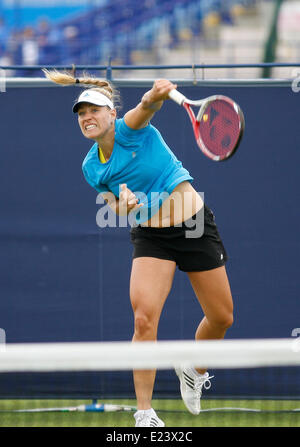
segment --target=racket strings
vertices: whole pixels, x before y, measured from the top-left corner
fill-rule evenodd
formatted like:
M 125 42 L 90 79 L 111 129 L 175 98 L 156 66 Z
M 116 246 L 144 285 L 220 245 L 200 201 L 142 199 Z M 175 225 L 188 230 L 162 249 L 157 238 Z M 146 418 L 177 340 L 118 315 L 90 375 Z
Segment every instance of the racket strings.
M 236 146 L 240 137 L 241 126 L 239 114 L 233 105 L 221 99 L 216 99 L 208 104 L 203 113 L 199 122 L 199 132 L 201 136 L 202 143 L 209 152 L 218 157 L 218 156 L 223 157 L 231 153 Z

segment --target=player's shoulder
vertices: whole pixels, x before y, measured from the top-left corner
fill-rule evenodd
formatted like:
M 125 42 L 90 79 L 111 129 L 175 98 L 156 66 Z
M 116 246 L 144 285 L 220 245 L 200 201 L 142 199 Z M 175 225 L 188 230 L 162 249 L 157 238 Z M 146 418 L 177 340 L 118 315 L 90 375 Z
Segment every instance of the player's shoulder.
M 98 144 L 95 142 L 90 149 L 83 160 L 82 164 L 82 168 L 83 168 L 88 164 L 96 159 L 97 161 L 98 153 Z
M 120 118 L 116 119 L 115 126 L 115 130 L 117 134 L 119 132 L 123 134 L 134 135 L 141 135 L 147 133 L 153 132 L 158 130 L 149 122 L 146 126 L 139 129 L 134 129 L 130 127 L 129 127 L 124 118 L 123 116 L 122 118 Z
M 116 120 L 115 127 L 115 138 L 117 143 L 124 147 L 132 147 L 132 145 L 138 146 L 142 147 L 145 143 L 145 139 L 149 140 L 154 136 L 156 132 L 154 127 L 149 123 L 146 127 L 139 129 L 133 129 L 128 126 L 123 118 Z

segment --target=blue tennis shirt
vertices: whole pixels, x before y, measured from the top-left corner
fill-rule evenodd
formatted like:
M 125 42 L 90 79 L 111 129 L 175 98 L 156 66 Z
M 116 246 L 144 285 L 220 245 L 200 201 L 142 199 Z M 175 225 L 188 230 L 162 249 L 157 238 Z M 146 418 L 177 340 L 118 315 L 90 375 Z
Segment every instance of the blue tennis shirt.
M 145 128 L 137 130 L 132 129 L 126 125 L 124 118 L 115 120 L 115 140 L 112 155 L 106 163 L 101 163 L 99 159 L 98 144 L 94 144 L 84 159 L 82 166 L 83 173 L 88 183 L 100 193 L 110 191 L 119 199 L 120 184 L 126 183 L 128 187 L 144 205 L 137 213 L 135 219 L 137 223 L 145 222 L 158 211 L 163 202 L 179 183 L 186 181 L 192 181 L 193 179 L 164 141 L 159 131 L 149 123 Z

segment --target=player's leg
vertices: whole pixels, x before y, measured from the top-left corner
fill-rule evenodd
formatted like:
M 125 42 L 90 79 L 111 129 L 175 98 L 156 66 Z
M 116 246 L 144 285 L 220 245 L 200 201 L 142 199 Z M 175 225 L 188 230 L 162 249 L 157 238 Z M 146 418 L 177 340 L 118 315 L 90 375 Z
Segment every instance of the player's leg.
M 159 319 L 166 299 L 170 291 L 172 284 L 176 265 L 174 261 L 155 258 L 153 257 L 138 257 L 133 260 L 130 284 L 130 296 L 132 307 L 134 314 L 134 330 L 133 341 L 156 341 Z M 150 409 L 156 370 L 136 370 L 134 373 L 134 383 L 137 401 L 138 410 Z
M 203 310 L 205 316 L 200 323 L 196 331 L 195 336 L 195 340 L 210 339 L 220 339 L 224 338 L 226 332 L 233 322 L 233 304 L 231 291 L 225 267 L 225 265 L 211 270 L 199 272 L 192 272 L 188 273 L 191 284 L 198 300 Z M 204 373 L 204 369 L 198 371 Z
M 189 279 L 199 302 L 205 314 L 196 331 L 195 336 L 195 340 L 219 339 L 223 338 L 227 330 L 231 325 L 233 321 L 233 305 L 230 287 L 225 268 L 225 265 L 214 269 L 200 272 L 194 272 L 188 273 Z M 180 380 L 181 395 L 187 407 L 192 414 L 199 414 L 201 408 L 200 401 L 203 387 L 210 388 L 210 377 L 204 365 L 200 368 L 176 368 L 176 372 Z

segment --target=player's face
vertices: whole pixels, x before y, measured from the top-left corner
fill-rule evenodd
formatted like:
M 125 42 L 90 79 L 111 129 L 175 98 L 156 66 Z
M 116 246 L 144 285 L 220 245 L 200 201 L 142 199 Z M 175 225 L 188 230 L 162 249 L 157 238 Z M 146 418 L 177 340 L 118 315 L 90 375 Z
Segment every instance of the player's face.
M 105 106 L 98 106 L 88 103 L 84 103 L 79 106 L 78 112 L 78 122 L 83 135 L 87 138 L 95 140 L 101 140 L 114 130 L 114 125 L 116 114 L 115 110 L 112 110 Z

